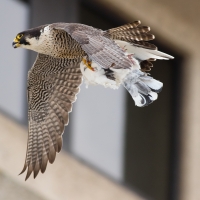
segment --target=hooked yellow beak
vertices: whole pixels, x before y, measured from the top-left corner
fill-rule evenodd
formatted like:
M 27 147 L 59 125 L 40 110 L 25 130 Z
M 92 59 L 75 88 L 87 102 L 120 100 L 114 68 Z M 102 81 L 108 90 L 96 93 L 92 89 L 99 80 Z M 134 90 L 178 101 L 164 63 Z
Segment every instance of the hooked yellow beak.
M 20 46 L 19 41 L 16 37 L 13 41 L 12 45 L 15 49 L 16 48 Z

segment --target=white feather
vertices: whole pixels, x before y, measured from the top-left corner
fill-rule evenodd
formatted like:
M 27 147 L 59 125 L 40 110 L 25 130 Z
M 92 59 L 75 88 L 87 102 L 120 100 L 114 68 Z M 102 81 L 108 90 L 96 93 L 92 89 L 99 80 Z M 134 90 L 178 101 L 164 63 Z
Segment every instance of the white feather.
M 138 59 L 141 60 L 148 60 L 149 58 L 162 59 L 166 60 L 173 59 L 174 57 L 162 52 L 155 50 L 148 49 L 140 47 L 135 46 L 130 43 L 123 41 L 119 40 L 115 40 L 115 41 L 121 48 L 125 50 L 127 54 L 134 54 L 133 56 Z
M 157 92 L 158 92 L 162 89 L 163 83 L 154 79 L 146 74 L 147 73 L 144 73 L 139 70 L 133 70 L 128 74 L 124 80 L 123 84 L 124 86 L 130 94 L 135 102 L 135 105 L 139 107 L 147 106 L 158 98 L 158 96 Z
M 152 78 L 153 77 L 146 76 L 146 78 L 140 77 L 140 81 L 141 79 L 147 86 L 156 91 L 158 91 L 162 89 L 163 85 L 163 83 L 157 80 Z
M 158 98 L 158 94 L 154 92 L 151 91 L 149 94 L 150 95 L 149 98 L 153 101 L 154 101 Z
M 102 85 L 107 88 L 108 87 L 114 89 L 118 89 L 120 85 L 120 83 L 113 80 L 109 79 L 106 77 L 104 69 L 102 68 L 97 64 L 93 62 L 92 61 L 91 67 L 95 70 L 93 71 L 86 66 L 83 61 L 80 64 L 80 68 L 82 73 L 85 80 L 86 87 L 91 84 L 92 85 L 94 85 L 98 84 Z
M 139 93 L 136 97 L 132 96 L 132 97 L 134 101 L 136 106 L 141 107 L 145 104 L 140 103 L 142 102 L 142 96 L 139 95 Z

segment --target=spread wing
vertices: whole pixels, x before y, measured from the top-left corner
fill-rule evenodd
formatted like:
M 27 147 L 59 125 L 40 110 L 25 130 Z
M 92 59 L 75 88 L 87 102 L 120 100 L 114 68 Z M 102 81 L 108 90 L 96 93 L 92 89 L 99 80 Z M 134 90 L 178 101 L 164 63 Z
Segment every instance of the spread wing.
M 130 61 L 128 59 L 125 55 L 124 51 L 112 40 L 107 37 L 104 36 L 104 31 L 97 29 L 93 28 L 93 27 L 81 24 L 78 24 L 56 23 L 51 25 L 54 29 L 66 31 L 69 35 L 79 43 L 89 58 L 91 60 L 96 63 L 103 68 L 108 68 L 112 67 L 118 69 L 122 68 L 126 69 L 131 67 Z
M 28 107 L 29 129 L 27 151 L 24 167 L 21 173 L 22 173 L 28 168 L 26 179 L 28 179 L 31 173 L 34 172 L 34 179 L 40 170 L 43 174 L 45 172 L 48 161 L 53 164 L 56 156 L 56 152 L 60 152 L 62 145 L 62 135 L 64 130 L 64 126 L 68 124 L 69 118 L 69 113 L 72 109 L 72 103 L 76 101 L 76 96 L 79 91 L 79 87 L 82 81 L 82 75 L 80 69 L 80 59 L 76 60 L 70 60 L 59 58 L 54 58 L 50 56 L 39 54 L 36 60 L 28 75 Z

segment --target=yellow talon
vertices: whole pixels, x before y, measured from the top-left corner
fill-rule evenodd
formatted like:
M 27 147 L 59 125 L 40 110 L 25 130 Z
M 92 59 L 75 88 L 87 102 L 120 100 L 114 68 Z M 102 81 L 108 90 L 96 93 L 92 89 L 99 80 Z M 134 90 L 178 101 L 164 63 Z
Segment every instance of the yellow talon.
M 93 71 L 94 71 L 94 68 L 92 68 L 91 63 L 90 61 L 87 61 L 84 57 L 82 61 L 83 61 L 83 62 L 86 66 L 88 68 Z

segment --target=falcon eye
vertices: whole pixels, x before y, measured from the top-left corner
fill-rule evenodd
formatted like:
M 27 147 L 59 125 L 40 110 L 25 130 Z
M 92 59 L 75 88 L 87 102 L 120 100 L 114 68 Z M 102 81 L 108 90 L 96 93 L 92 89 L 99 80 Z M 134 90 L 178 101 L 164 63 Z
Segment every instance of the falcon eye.
M 20 40 L 23 35 L 24 34 L 18 34 L 16 38 L 19 40 Z

